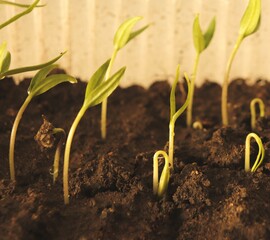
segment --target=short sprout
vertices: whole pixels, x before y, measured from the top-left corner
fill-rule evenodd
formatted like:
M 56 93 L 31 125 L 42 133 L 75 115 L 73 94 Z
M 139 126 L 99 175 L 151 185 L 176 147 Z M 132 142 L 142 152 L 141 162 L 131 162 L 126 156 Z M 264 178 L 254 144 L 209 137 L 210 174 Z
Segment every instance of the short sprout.
M 201 122 L 199 121 L 195 121 L 193 124 L 193 128 L 196 129 L 202 130 L 203 128 L 203 126 Z
M 259 108 L 259 113 L 261 114 L 259 114 L 261 118 L 264 117 L 265 117 L 265 106 L 262 100 L 263 99 L 258 98 L 254 98 L 250 103 L 251 122 L 251 129 L 254 131 L 256 127 L 256 104 L 258 104 Z
M 260 138 L 257 134 L 253 133 L 249 133 L 246 138 L 245 145 L 245 171 L 248 172 L 255 172 L 259 166 L 260 166 L 264 159 L 265 154 L 265 150 L 263 146 L 262 142 Z M 250 144 L 251 138 L 254 138 L 258 146 L 258 153 L 255 161 L 250 171 Z

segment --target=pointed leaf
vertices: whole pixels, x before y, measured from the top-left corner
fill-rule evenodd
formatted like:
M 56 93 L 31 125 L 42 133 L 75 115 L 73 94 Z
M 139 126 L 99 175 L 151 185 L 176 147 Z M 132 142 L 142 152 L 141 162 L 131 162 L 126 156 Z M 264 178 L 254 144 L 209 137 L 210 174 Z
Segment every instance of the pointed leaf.
M 65 82 L 76 83 L 77 81 L 75 78 L 69 75 L 65 74 L 55 74 L 47 77 L 41 82 L 39 82 L 39 84 L 34 86 L 34 87 L 30 93 L 31 95 L 36 96 L 41 94 L 49 90 L 59 84 Z
M 85 93 L 85 99 L 87 99 L 89 94 L 98 86 L 99 86 L 101 82 L 103 82 L 107 70 L 110 62 L 110 59 L 108 59 L 104 64 L 100 66 L 98 70 L 96 71 L 90 79 L 87 85 L 87 87 Z
M 6 42 L 3 42 L 0 46 L 0 72 L 4 71 L 3 70 L 2 65 L 3 67 L 3 63 L 6 57 L 7 53 L 7 46 Z
M 197 52 L 197 54 L 200 54 L 205 48 L 205 40 L 200 26 L 199 19 L 199 15 L 196 15 L 196 16 L 193 23 L 193 40 L 194 46 Z
M 240 25 L 240 29 L 239 34 L 243 36 L 244 37 L 246 37 L 252 34 L 258 30 L 260 24 L 261 10 L 261 0 L 250 0 L 245 12 L 241 20 Z
M 93 91 L 88 93 L 87 96 L 87 98 L 85 98 L 83 106 L 87 108 L 94 106 L 100 103 L 110 95 L 115 89 L 119 84 L 120 80 L 122 77 L 125 71 L 126 67 L 123 67 L 107 80 L 102 82 L 101 84 L 96 87 Z
M 41 69 L 54 63 L 63 56 L 66 52 L 62 52 L 64 53 L 60 53 L 60 55 L 49 61 L 45 63 L 37 65 L 30 66 L 19 68 L 8 70 L 0 74 L 0 78 L 2 78 L 6 76 L 12 75 L 24 72 L 33 71 Z
M 131 33 L 127 42 L 127 43 L 134 38 L 140 34 L 150 26 L 151 25 L 147 25 L 135 31 L 131 32 Z
M 0 72 L 4 71 L 2 72 L 4 72 L 8 70 L 10 66 L 11 60 L 11 55 L 9 51 L 8 51 L 4 60 L 2 64 L 2 67 Z
M 215 16 L 210 23 L 208 27 L 206 32 L 204 34 L 205 48 L 203 49 L 206 49 L 210 43 L 213 37 L 215 30 L 216 23 Z
M 125 46 L 129 40 L 130 36 L 132 32 L 132 29 L 137 22 L 143 18 L 138 16 L 127 20 L 123 23 L 121 24 L 116 33 L 114 37 L 114 42 L 113 40 L 114 48 L 117 50 L 119 50 Z

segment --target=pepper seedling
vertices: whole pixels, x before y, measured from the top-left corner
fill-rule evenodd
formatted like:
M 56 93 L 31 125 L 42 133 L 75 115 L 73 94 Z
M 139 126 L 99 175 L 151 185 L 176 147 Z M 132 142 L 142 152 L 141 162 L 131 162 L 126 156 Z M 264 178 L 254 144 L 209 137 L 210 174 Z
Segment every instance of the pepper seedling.
M 260 25 L 261 13 L 261 0 L 249 0 L 249 2 L 244 14 L 241 20 L 240 24 L 240 28 L 237 40 L 232 51 L 227 63 L 224 79 L 222 87 L 221 105 L 222 115 L 222 123 L 225 127 L 229 124 L 228 115 L 227 102 L 228 96 L 228 92 L 229 76 L 232 64 L 232 63 L 239 48 L 243 40 L 244 39 L 257 31 Z
M 193 41 L 196 52 L 196 56 L 192 74 L 191 77 L 190 96 L 190 100 L 189 104 L 187 108 L 187 115 L 186 120 L 188 128 L 189 127 L 191 127 L 192 123 L 192 111 L 193 107 L 194 89 L 197 72 L 199 61 L 200 56 L 203 51 L 208 47 L 213 37 L 215 30 L 216 21 L 214 17 L 209 24 L 207 29 L 203 34 L 199 21 L 199 15 L 197 14 L 194 20 L 193 25 Z
M 246 138 L 245 145 L 245 171 L 248 172 L 255 172 L 259 166 L 260 166 L 264 159 L 265 154 L 265 150 L 263 146 L 262 142 L 260 138 L 257 134 L 253 133 L 249 133 Z M 254 138 L 258 146 L 258 153 L 255 161 L 252 168 L 250 170 L 250 144 L 251 138 Z
M 44 115 L 42 115 L 43 121 L 43 123 L 34 138 L 39 145 L 40 145 L 41 149 L 48 149 L 53 147 L 55 142 L 55 135 L 60 135 L 60 139 L 58 142 L 55 153 L 54 158 L 53 171 L 51 171 L 53 176 L 53 183 L 55 183 L 57 179 L 59 171 L 59 162 L 61 154 L 61 150 L 66 134 L 63 128 L 55 128 L 52 123 L 50 123 Z
M 147 29 L 149 25 L 147 25 L 143 27 L 138 30 L 132 32 L 132 30 L 136 23 L 142 19 L 142 17 L 138 16 L 131 18 L 122 23 L 116 32 L 114 37 L 113 44 L 114 49 L 107 69 L 105 77 L 106 82 L 108 78 L 109 79 L 113 63 L 114 63 L 117 54 L 119 50 L 123 48 L 128 42 L 137 36 L 141 33 L 146 29 Z M 107 98 L 105 98 L 102 103 L 101 118 L 101 133 L 102 139 L 106 139 L 106 130 L 107 110 Z
M 254 98 L 250 103 L 251 122 L 251 129 L 254 131 L 256 127 L 256 104 L 258 104 L 259 108 L 259 114 L 261 118 L 264 117 L 265 117 L 265 106 L 262 100 L 263 99 L 258 98 Z
M 161 197 L 165 194 L 167 189 L 170 176 L 170 169 L 173 169 L 173 165 L 174 143 L 174 137 L 175 133 L 174 130 L 176 121 L 179 117 L 184 111 L 189 103 L 190 99 L 190 81 L 187 74 L 184 73 L 188 88 L 188 92 L 187 95 L 186 100 L 180 109 L 177 112 L 176 109 L 175 92 L 177 83 L 179 79 L 180 66 L 178 64 L 175 79 L 172 85 L 170 96 L 170 112 L 169 135 L 169 147 L 168 154 L 164 151 L 160 150 L 155 153 L 153 159 L 153 193 Z M 158 181 L 158 159 L 161 154 L 165 158 L 165 164 L 159 182 Z
M 14 16 L 8 20 L 1 24 L 0 25 L 0 29 L 1 29 L 12 23 L 17 20 L 23 16 L 28 14 L 29 13 L 36 7 L 42 7 L 46 5 L 38 5 L 38 4 L 40 0 L 35 0 L 31 5 L 23 4 L 16 3 L 8 1 L 0 1 L 0 5 L 1 4 L 13 5 L 19 7 L 26 8 L 25 10 L 18 14 Z
M 46 67 L 40 70 L 34 77 L 31 81 L 28 90 L 28 95 L 18 112 L 13 125 L 11 133 L 10 141 L 9 154 L 9 158 L 10 172 L 11 180 L 15 181 L 14 155 L 15 143 L 16 135 L 19 123 L 26 108 L 32 99 L 37 96 L 41 94 L 46 92 L 57 85 L 63 82 L 65 82 L 76 83 L 77 81 L 75 78 L 66 74 L 55 74 L 47 76 L 52 70 L 58 67 L 58 65 L 54 64 Z
M 93 74 L 88 83 L 86 89 L 85 94 L 85 98 L 83 104 L 76 117 L 71 127 L 67 138 L 64 156 L 63 179 L 64 203 L 67 204 L 69 203 L 68 177 L 69 163 L 71 147 L 72 141 L 77 127 L 81 119 L 84 115 L 87 109 L 94 106 L 99 104 L 113 92 L 117 87 L 124 73 L 126 68 L 124 66 L 108 79 L 106 81 L 105 76 L 111 61 L 111 59 L 109 59 Z

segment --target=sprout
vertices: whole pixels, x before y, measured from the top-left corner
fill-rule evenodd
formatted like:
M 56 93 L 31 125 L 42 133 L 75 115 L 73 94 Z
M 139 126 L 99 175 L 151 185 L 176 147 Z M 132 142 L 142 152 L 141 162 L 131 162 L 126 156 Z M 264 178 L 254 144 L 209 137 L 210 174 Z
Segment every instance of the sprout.
M 192 111 L 193 103 L 194 89 L 195 81 L 197 73 L 197 69 L 198 67 L 200 54 L 208 47 L 213 37 L 215 29 L 215 25 L 216 23 L 215 18 L 213 18 L 208 27 L 205 33 L 202 33 L 202 32 L 199 21 L 199 15 L 197 14 L 194 20 L 193 25 L 193 40 L 194 46 L 196 50 L 196 57 L 194 65 L 193 72 L 191 79 L 190 96 L 190 100 L 189 104 L 187 108 L 187 117 L 186 122 L 187 120 L 187 126 L 190 127 L 192 123 Z
M 34 138 L 43 150 L 43 148 L 52 148 L 54 145 L 55 139 L 54 135 L 58 134 L 61 135 L 60 139 L 57 145 L 54 157 L 53 172 L 52 170 L 53 179 L 53 183 L 55 183 L 58 176 L 59 170 L 59 163 L 61 152 L 61 150 L 66 133 L 65 133 L 64 129 L 60 128 L 55 128 L 52 123 L 49 122 L 44 115 L 42 115 L 43 121 L 43 123 Z
M 199 121 L 195 121 L 193 124 L 193 128 L 196 129 L 202 130 L 203 128 L 203 126 L 201 122 Z
M 58 56 L 51 60 L 47 62 L 42 64 L 29 66 L 25 67 L 18 68 L 9 70 L 10 65 L 11 61 L 11 55 L 9 51 L 7 51 L 6 42 L 3 42 L 0 46 L 0 80 L 7 76 L 16 74 L 24 72 L 32 71 L 41 69 L 54 63 L 63 56 L 66 52 L 60 53 Z
M 19 124 L 23 114 L 26 108 L 32 99 L 33 98 L 49 90 L 55 86 L 63 82 L 77 83 L 76 79 L 68 75 L 64 74 L 55 74 L 47 76 L 51 71 L 57 67 L 58 66 L 54 64 L 46 67 L 40 70 L 34 77 L 31 81 L 30 85 L 28 89 L 28 95 L 23 104 L 19 110 L 16 117 L 12 128 L 10 140 L 9 156 L 10 172 L 11 180 L 15 180 L 14 154 L 15 142 L 17 130 Z
M 68 183 L 68 175 L 70 154 L 71 146 L 73 137 L 75 133 L 77 127 L 81 119 L 88 108 L 96 105 L 100 103 L 112 93 L 116 88 L 119 84 L 120 80 L 125 72 L 125 66 L 119 70 L 112 76 L 109 79 L 105 80 L 105 76 L 111 61 L 110 58 L 96 71 L 90 79 L 87 85 L 85 94 L 85 98 L 83 104 L 76 117 L 71 127 L 67 138 L 64 156 L 63 182 L 64 194 L 64 200 L 65 204 L 69 204 Z
M 256 127 L 256 112 L 255 105 L 258 104 L 260 113 L 260 117 L 264 117 L 265 115 L 265 106 L 262 100 L 263 99 L 258 98 L 254 98 L 250 103 L 251 120 L 251 129 L 254 131 Z
M 235 44 L 232 52 L 227 63 L 225 75 L 223 84 L 222 89 L 221 108 L 222 110 L 222 123 L 225 127 L 229 124 L 228 119 L 227 100 L 228 96 L 228 92 L 229 76 L 232 64 L 233 61 L 243 39 L 257 31 L 260 25 L 261 11 L 261 0 L 249 0 L 249 3 L 243 16 L 240 23 L 240 28 L 238 36 L 238 38 Z
M 114 37 L 113 43 L 114 49 L 106 72 L 105 79 L 106 82 L 109 79 L 113 63 L 114 63 L 117 54 L 119 50 L 123 48 L 127 43 L 141 33 L 147 28 L 148 28 L 148 25 L 145 26 L 136 31 L 131 32 L 136 23 L 142 19 L 143 18 L 138 16 L 129 19 L 122 23 L 118 29 Z M 101 135 L 104 140 L 106 137 L 106 129 L 107 109 L 107 98 L 105 98 L 102 103 L 101 120 Z
M 250 172 L 255 172 L 257 169 L 261 164 L 263 160 L 265 155 L 265 151 L 261 140 L 259 137 L 259 136 L 254 133 L 249 133 L 246 138 L 245 145 L 245 171 L 247 172 L 252 171 Z M 257 157 L 253 166 L 250 171 L 250 144 L 251 138 L 254 138 L 258 146 L 259 150 L 257 156 Z
M 162 197 L 166 193 L 170 176 L 169 162 L 169 158 L 167 153 L 163 151 L 158 151 L 154 154 L 153 161 L 153 191 L 154 195 L 158 194 L 158 197 Z M 165 163 L 160 179 L 159 183 L 158 181 L 158 177 L 159 173 L 158 168 L 158 158 L 162 154 L 165 160 Z
M 36 7 L 41 7 L 45 5 L 41 5 L 37 6 L 40 0 L 36 0 L 30 5 L 20 4 L 7 1 L 0 1 L 0 4 L 5 4 L 14 5 L 20 7 L 27 8 L 27 9 L 18 14 L 14 16 L 8 20 L 1 24 L 0 25 L 0 29 L 1 29 L 5 27 L 18 19 L 25 15 L 29 13 Z

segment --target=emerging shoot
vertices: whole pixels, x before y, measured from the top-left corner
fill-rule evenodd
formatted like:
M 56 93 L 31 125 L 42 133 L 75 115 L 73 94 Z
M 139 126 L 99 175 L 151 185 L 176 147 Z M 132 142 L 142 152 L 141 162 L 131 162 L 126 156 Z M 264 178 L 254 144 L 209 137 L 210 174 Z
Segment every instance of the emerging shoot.
M 255 33 L 258 29 L 260 24 L 261 12 L 261 0 L 249 0 L 249 3 L 241 20 L 240 24 L 240 28 L 237 40 L 232 51 L 227 63 L 224 79 L 222 89 L 221 105 L 222 115 L 222 123 L 225 127 L 229 124 L 228 115 L 227 102 L 228 94 L 229 76 L 233 60 L 234 60 L 236 53 L 238 50 L 244 38 Z
M 34 77 L 31 81 L 28 90 L 28 95 L 23 104 L 19 110 L 16 117 L 12 128 L 10 140 L 9 155 L 10 174 L 11 180 L 15 181 L 14 153 L 16 136 L 16 135 L 19 123 L 26 108 L 32 99 L 33 98 L 45 92 L 46 92 L 57 85 L 63 82 L 77 83 L 76 79 L 66 74 L 55 74 L 47 76 L 51 71 L 57 67 L 57 65 L 50 65 L 40 70 Z
M 105 76 L 109 66 L 111 60 L 109 59 L 96 71 L 90 79 L 87 85 L 85 94 L 85 98 L 83 104 L 76 117 L 71 127 L 67 138 L 64 156 L 63 178 L 63 182 L 64 200 L 65 204 L 69 203 L 68 177 L 69 163 L 71 146 L 74 134 L 78 125 L 80 121 L 87 109 L 94 106 L 99 104 L 111 94 L 116 88 L 119 84 L 120 80 L 125 72 L 125 67 L 122 68 L 109 78 L 110 79 L 105 80 Z
M 59 135 L 60 139 L 57 145 L 54 157 L 53 172 L 52 170 L 53 179 L 53 183 L 55 183 L 58 176 L 59 170 L 59 162 L 61 154 L 61 150 L 66 134 L 63 128 L 55 128 L 52 123 L 49 122 L 44 115 L 42 115 L 43 121 L 43 123 L 34 138 L 37 142 L 40 145 L 41 149 L 49 149 L 53 147 L 55 142 L 55 135 Z
M 249 133 L 246 138 L 245 145 L 245 171 L 248 172 L 255 172 L 257 169 L 261 164 L 264 159 L 265 154 L 265 150 L 263 146 L 262 142 L 260 138 L 257 134 L 253 133 Z M 258 146 L 258 153 L 255 161 L 250 171 L 250 144 L 251 138 L 254 138 Z
M 259 114 L 261 118 L 265 116 L 265 106 L 262 100 L 263 99 L 258 98 L 254 98 L 250 103 L 251 120 L 251 129 L 254 131 L 256 127 L 256 104 L 258 104 L 259 108 L 259 113 L 261 114 Z
M 215 18 L 213 18 L 208 27 L 205 33 L 202 32 L 201 27 L 199 21 L 199 15 L 197 14 L 194 20 L 193 25 L 193 41 L 196 52 L 196 57 L 193 69 L 193 72 L 191 76 L 190 96 L 190 100 L 189 104 L 187 108 L 187 117 L 186 121 L 188 127 L 191 127 L 192 123 L 192 115 L 193 103 L 194 89 L 197 72 L 199 61 L 200 55 L 209 45 L 213 37 L 215 31 L 215 27 L 216 23 Z
M 142 19 L 143 18 L 138 16 L 129 19 L 122 23 L 116 32 L 114 37 L 113 44 L 114 48 L 106 73 L 105 77 L 105 81 L 107 81 L 110 77 L 112 66 L 116 58 L 116 56 L 119 50 L 123 48 L 127 43 L 141 33 L 147 28 L 148 28 L 148 25 L 147 25 L 143 27 L 138 30 L 132 32 L 132 30 L 136 23 Z M 107 110 L 107 98 L 106 98 L 102 101 L 101 120 L 101 133 L 102 139 L 106 139 L 106 130 Z
M 195 121 L 193 124 L 193 128 L 196 129 L 202 130 L 203 128 L 203 126 L 201 122 L 199 121 Z

